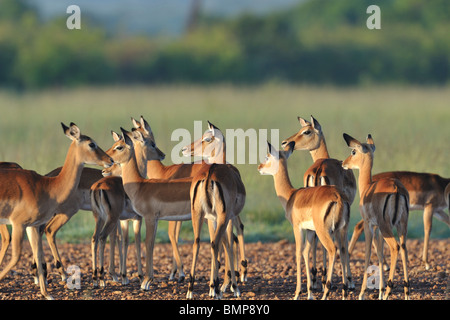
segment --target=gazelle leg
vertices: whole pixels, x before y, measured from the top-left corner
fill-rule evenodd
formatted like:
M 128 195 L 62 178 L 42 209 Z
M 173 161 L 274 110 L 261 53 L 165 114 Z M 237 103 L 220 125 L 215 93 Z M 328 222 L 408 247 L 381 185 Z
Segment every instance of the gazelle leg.
M 392 291 L 393 287 L 393 279 L 395 271 L 395 267 L 397 262 L 398 257 L 399 245 L 395 239 L 393 234 L 391 230 L 383 230 L 383 236 L 390 249 L 391 261 L 386 293 L 383 300 L 387 300 Z M 380 273 L 381 275 L 381 270 Z
M 2 240 L 2 245 L 0 253 L 0 265 L 2 264 L 3 260 L 11 241 L 11 237 L 7 227 L 7 225 L 0 225 L 0 232 Z
M 317 269 L 316 265 L 317 261 L 317 252 L 318 238 L 316 234 L 314 234 L 314 236 L 312 240 L 311 239 L 312 257 L 312 265 L 311 269 L 312 279 L 312 286 L 311 284 L 312 289 L 317 289 L 318 285 L 317 278 Z
M 314 298 L 312 294 L 312 290 L 311 277 L 309 266 L 309 257 L 312 245 L 314 238 L 318 239 L 314 231 L 308 230 L 306 232 L 306 236 L 305 247 L 303 251 L 303 256 L 305 263 L 306 274 L 307 280 L 307 284 L 308 300 L 313 300 Z
M 371 253 L 372 241 L 373 235 L 369 225 L 367 222 L 364 222 L 365 242 L 365 263 L 363 280 L 359 297 L 359 300 L 364 300 L 365 296 L 365 292 L 367 287 L 367 271 L 369 266 Z
M 374 242 L 379 263 L 379 300 L 383 299 L 383 298 L 385 291 L 384 275 L 383 271 L 384 259 L 384 249 L 383 251 L 384 240 L 382 236 L 381 235 L 379 230 L 376 230 L 377 235 L 378 236 L 374 237 Z
M 299 225 L 293 225 L 294 234 L 296 247 L 296 253 L 297 275 L 297 280 L 296 289 L 295 293 L 294 300 L 298 300 L 299 297 L 301 293 L 301 267 L 302 249 L 302 245 L 303 239 L 302 230 Z
M 67 277 L 64 267 L 62 263 L 60 255 L 56 245 L 56 234 L 59 229 L 68 222 L 70 218 L 67 214 L 59 213 L 54 216 L 47 224 L 45 227 L 46 238 L 54 258 L 55 268 L 57 269 L 61 276 L 62 281 L 66 281 Z
M 241 260 L 240 263 L 240 278 L 241 282 L 246 282 L 247 280 L 247 264 L 248 264 L 245 253 L 244 232 L 244 226 L 239 216 L 238 216 L 233 219 L 233 223 L 235 224 L 237 232 L 237 236 L 239 245 L 239 251 Z
M 172 268 L 171 272 L 169 276 L 169 280 L 173 280 L 178 269 L 179 269 L 179 275 L 178 282 L 182 282 L 184 280 L 185 276 L 183 271 L 183 267 L 178 247 L 178 239 L 181 228 L 182 221 L 169 221 L 168 235 L 172 246 L 173 258 Z
M 234 294 L 235 298 L 240 296 L 240 291 L 237 285 L 236 276 L 234 267 L 233 236 L 233 225 L 230 219 L 227 224 L 226 232 L 224 235 L 224 239 L 226 254 L 226 264 L 228 264 L 229 268 L 230 275 L 226 274 L 228 279 L 227 282 L 231 278 L 232 285 L 231 290 Z M 224 288 L 225 286 L 225 289 L 220 291 L 224 292 L 227 286 L 224 280 L 224 285 L 221 287 Z
M 342 228 L 342 229 L 338 231 L 336 238 L 337 240 L 340 253 L 340 260 L 342 271 L 342 278 L 343 288 L 342 292 L 343 298 L 341 299 L 345 300 L 347 298 L 348 294 L 348 282 L 350 277 L 351 280 L 351 274 L 349 277 L 348 271 L 349 270 L 348 265 L 348 246 L 346 241 L 347 239 L 347 232 L 346 228 Z
M 144 274 L 142 266 L 141 253 L 141 233 L 142 219 L 138 218 L 140 219 L 137 219 L 133 220 L 133 227 L 135 238 L 135 248 L 136 258 L 138 270 L 138 276 L 140 281 L 142 281 L 144 277 Z M 126 267 L 126 263 L 125 266 L 123 267 Z
M 118 277 L 116 272 L 115 271 L 115 251 L 116 243 L 117 241 L 121 241 L 121 237 L 118 237 L 117 232 L 119 228 L 119 222 L 117 222 L 115 226 L 111 231 L 109 235 L 110 239 L 110 248 L 109 267 L 108 271 L 113 280 L 111 281 L 117 282 L 119 281 L 119 277 Z M 121 254 L 118 255 L 121 256 Z
M 326 300 L 328 297 L 331 288 L 331 284 L 334 266 L 336 255 L 336 247 L 332 239 L 330 234 L 328 232 L 324 232 L 320 234 L 318 234 L 319 238 L 319 239 L 326 250 L 329 256 L 327 276 L 326 283 L 324 287 L 324 293 L 322 297 L 322 300 Z
M 209 285 L 214 287 L 215 299 L 221 299 L 222 293 L 219 288 L 218 265 L 218 256 L 222 238 L 225 232 L 227 226 L 226 213 L 222 212 L 217 213 L 217 226 L 215 232 L 214 237 L 211 242 L 212 267 L 212 278 Z M 232 274 L 234 274 L 234 270 L 231 270 Z
M 97 253 L 98 251 L 99 237 L 102 225 L 103 226 L 104 222 L 103 220 L 94 214 L 94 218 L 96 223 L 94 233 L 91 240 L 92 270 L 93 286 L 96 287 L 98 286 L 98 281 L 97 283 L 98 278 L 97 259 L 98 258 Z
M 127 263 L 126 265 L 128 251 L 129 241 L 129 221 L 127 220 L 121 220 L 120 223 L 120 227 L 122 235 L 122 250 L 121 248 L 122 253 L 121 268 L 120 272 L 121 276 L 121 281 L 122 285 L 126 285 L 129 284 L 129 281 L 127 273 Z
M 153 256 L 154 244 L 156 235 L 157 225 L 158 221 L 153 218 L 149 218 L 145 220 L 146 224 L 146 270 L 144 279 L 141 285 L 141 289 L 146 291 L 150 290 L 150 286 L 154 279 L 153 268 Z
M 404 280 L 404 282 L 403 287 L 404 285 L 405 300 L 409 300 L 410 296 L 410 287 L 408 271 L 408 257 L 406 245 L 407 231 L 407 219 L 404 219 L 403 223 L 398 226 L 397 229 L 399 237 L 400 243 L 400 250 L 403 266 Z
M 356 243 L 361 235 L 364 231 L 364 220 L 361 220 L 355 225 L 351 239 L 349 243 L 349 256 L 351 255 L 354 249 Z
M 192 223 L 194 235 L 193 254 L 192 264 L 190 274 L 190 278 L 188 287 L 188 291 L 186 297 L 188 299 L 193 299 L 193 291 L 195 279 L 195 270 L 198 257 L 199 248 L 200 242 L 200 235 L 203 222 L 203 215 L 202 209 L 199 208 L 198 211 L 191 210 L 192 214 Z
M 33 253 L 34 260 L 37 261 L 37 267 L 41 294 L 48 300 L 53 300 L 53 297 L 48 294 L 47 290 L 46 279 L 44 274 L 43 261 L 43 252 L 42 239 L 41 235 L 39 231 L 39 227 L 28 227 L 27 233 L 30 237 L 30 242 Z
M 430 270 L 430 266 L 428 262 L 428 252 L 429 240 L 432 228 L 432 226 L 433 208 L 431 204 L 425 206 L 424 211 L 423 219 L 424 225 L 424 241 L 423 256 L 422 260 L 425 265 L 426 270 Z

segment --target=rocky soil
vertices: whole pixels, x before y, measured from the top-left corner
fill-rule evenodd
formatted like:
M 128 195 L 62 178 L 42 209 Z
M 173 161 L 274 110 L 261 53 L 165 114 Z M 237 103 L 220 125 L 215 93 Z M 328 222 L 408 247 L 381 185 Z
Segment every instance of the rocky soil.
M 80 288 L 71 290 L 51 266 L 49 249 L 44 241 L 46 258 L 49 262 L 49 292 L 56 300 L 135 300 L 152 299 L 171 300 L 184 299 L 187 291 L 188 281 L 178 282 L 168 280 L 172 257 L 170 244 L 156 244 L 155 249 L 155 280 L 149 292 L 141 291 L 137 272 L 134 245 L 130 246 L 128 257 L 128 270 L 130 274 L 130 284 L 125 286 L 111 281 L 109 275 L 106 288 L 94 288 L 92 282 L 90 244 L 60 244 L 59 248 L 66 268 L 72 265 L 78 266 L 81 273 Z M 242 300 L 285 300 L 293 298 L 296 284 L 295 245 L 286 241 L 281 241 L 276 243 L 251 243 L 246 245 L 248 264 L 248 282 L 239 284 Z M 419 240 L 408 240 L 409 270 L 411 289 L 411 298 L 418 300 L 448 300 L 450 296 L 450 240 L 432 240 L 430 244 L 429 257 L 431 269 L 427 271 L 421 262 L 423 242 Z M 38 300 L 42 298 L 30 272 L 31 252 L 29 244 L 25 242 L 21 260 L 11 273 L 0 282 L 0 300 Z M 194 299 L 208 299 L 209 285 L 210 253 L 209 244 L 202 242 L 198 262 Z M 364 243 L 359 241 L 351 258 L 351 269 L 357 289 L 350 293 L 349 299 L 357 299 L 362 280 L 362 270 L 364 266 Z M 395 288 L 391 299 L 403 299 L 403 273 L 399 256 L 394 280 Z M 192 244 L 187 243 L 179 245 L 184 265 L 184 271 L 188 276 L 192 257 Z M 334 287 L 330 299 L 341 299 L 340 264 L 338 259 L 335 264 Z M 378 295 L 376 291 L 368 290 L 368 299 L 377 299 Z M 306 292 L 306 278 L 302 261 L 303 270 L 302 275 L 303 291 Z M 224 299 L 235 299 L 228 290 L 224 295 Z M 321 299 L 321 292 L 315 291 L 315 299 Z M 376 255 L 373 253 L 371 263 L 377 264 Z M 319 254 L 319 269 L 321 268 L 321 254 Z M 306 299 L 306 293 L 302 293 L 301 299 Z M 108 246 L 105 260 L 108 261 Z M 223 281 L 223 266 L 220 273 Z M 5 259 L 10 260 L 9 252 Z M 385 251 L 388 256 L 387 247 Z

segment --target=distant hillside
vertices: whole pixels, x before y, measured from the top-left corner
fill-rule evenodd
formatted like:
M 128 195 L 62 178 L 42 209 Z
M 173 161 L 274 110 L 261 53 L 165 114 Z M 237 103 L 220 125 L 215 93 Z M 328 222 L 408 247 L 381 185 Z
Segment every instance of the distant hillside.
M 66 8 L 73 3 L 81 7 L 82 14 L 87 14 L 110 32 L 138 33 L 172 35 L 177 35 L 183 33 L 192 0 L 76 0 L 27 0 L 29 4 L 35 7 L 44 21 L 66 14 Z M 303 0 L 221 0 L 202 0 L 202 13 L 206 15 L 225 17 L 237 16 L 242 13 L 263 14 L 285 9 L 298 3 Z

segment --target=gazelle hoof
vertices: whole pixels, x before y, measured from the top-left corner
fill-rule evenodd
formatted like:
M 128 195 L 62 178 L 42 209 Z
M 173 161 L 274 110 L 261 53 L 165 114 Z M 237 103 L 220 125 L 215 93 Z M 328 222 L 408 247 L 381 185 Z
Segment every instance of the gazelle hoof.
M 152 284 L 153 279 L 145 278 L 141 285 L 141 290 L 148 291 L 150 290 L 151 282 Z

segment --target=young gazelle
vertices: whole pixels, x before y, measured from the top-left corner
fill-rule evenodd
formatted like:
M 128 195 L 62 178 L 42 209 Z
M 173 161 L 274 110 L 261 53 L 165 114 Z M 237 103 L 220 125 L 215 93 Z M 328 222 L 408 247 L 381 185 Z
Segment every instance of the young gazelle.
M 336 159 L 330 158 L 322 128 L 318 121 L 312 115 L 310 122 L 300 117 L 297 118 L 301 126 L 300 130 L 296 133 L 282 142 L 283 147 L 287 146 L 290 142 L 295 142 L 294 150 L 305 150 L 309 151 L 314 163 L 306 170 L 303 176 L 304 186 L 309 187 L 324 185 L 334 185 L 339 189 L 348 203 L 352 206 L 356 193 L 356 180 L 352 171 L 350 170 L 347 171 L 342 168 L 341 161 Z M 312 268 L 313 278 L 313 288 L 316 288 L 316 260 L 317 238 L 314 236 L 313 245 L 313 264 Z M 322 282 L 324 282 L 326 274 L 326 254 L 324 250 L 324 270 Z M 355 287 L 351 278 L 349 280 L 349 289 L 353 290 Z M 351 277 L 350 267 L 351 266 L 347 265 L 347 272 L 349 277 Z
M 77 126 L 71 122 L 70 128 L 62 124 L 64 134 L 72 140 L 61 173 L 55 177 L 42 176 L 33 171 L 25 170 L 0 170 L 0 224 L 12 224 L 12 259 L 0 274 L 0 280 L 4 278 L 7 274 L 17 263 L 20 257 L 25 228 L 30 238 L 30 242 L 33 253 L 33 258 L 37 265 L 41 294 L 48 299 L 53 299 L 48 293 L 44 276 L 42 238 L 39 228 L 47 223 L 54 214 L 59 205 L 65 202 L 76 190 L 84 164 L 91 164 L 103 166 L 109 166 L 113 163 L 110 157 L 90 138 L 82 134 Z
M 191 185 L 193 185 L 193 178 L 188 178 L 172 180 L 158 179 L 145 179 L 140 176 L 136 159 L 133 140 L 139 141 L 143 140 L 142 134 L 136 130 L 132 134 L 121 128 L 124 138 L 118 141 L 106 152 L 122 166 L 122 181 L 124 189 L 129 197 L 133 208 L 139 215 L 143 217 L 146 223 L 146 270 L 144 279 L 140 288 L 148 291 L 153 280 L 153 251 L 157 225 L 158 220 L 183 221 L 191 219 Z M 192 215 L 193 225 L 199 220 L 203 221 L 203 217 L 217 220 L 217 228 L 215 237 L 211 244 L 220 243 L 221 237 L 224 231 L 223 223 L 228 223 L 226 212 L 215 214 L 211 212 L 205 216 L 203 211 L 196 211 Z M 200 238 L 199 229 L 194 227 L 194 250 L 193 271 L 195 267 L 195 248 L 198 248 Z M 192 289 L 194 276 L 192 272 L 187 298 L 192 298 Z M 240 295 L 236 284 L 234 271 L 232 268 L 231 273 L 233 284 L 236 288 L 235 295 Z M 198 196 L 199 201 L 211 203 L 212 199 L 208 197 Z M 217 293 L 218 278 L 213 278 L 211 283 Z M 233 190 L 233 188 L 221 182 L 222 190 Z M 227 169 L 222 167 L 223 176 L 231 176 Z M 216 173 L 208 175 L 212 179 L 218 174 Z M 217 275 L 213 269 L 211 276 Z M 229 253 L 232 260 L 232 251 Z
M 393 278 L 399 250 L 403 261 L 404 285 L 405 299 L 409 299 L 409 286 L 407 263 L 407 251 L 406 247 L 407 227 L 409 211 L 409 196 L 408 192 L 402 184 L 396 179 L 382 179 L 375 181 L 372 180 L 371 172 L 373 164 L 373 154 L 375 150 L 375 146 L 371 135 L 368 136 L 367 143 L 361 143 L 345 133 L 344 138 L 348 145 L 352 150 L 351 155 L 344 161 L 342 165 L 344 169 L 359 169 L 360 172 L 358 180 L 360 197 L 360 209 L 362 217 L 364 221 L 365 241 L 365 268 L 363 281 L 361 291 L 359 298 L 364 299 L 365 292 L 367 284 L 367 270 L 370 260 L 372 239 L 376 228 L 381 234 L 377 243 L 377 251 L 380 267 L 380 291 L 379 298 L 387 299 L 391 293 L 393 286 Z M 382 267 L 383 259 L 383 252 L 382 248 L 383 238 L 390 248 L 391 260 L 390 270 L 386 293 L 383 297 L 385 289 L 384 284 Z M 393 233 L 393 226 L 397 229 L 398 236 L 400 240 L 400 244 L 397 243 Z
M 347 298 L 348 280 L 345 267 L 348 259 L 347 240 L 347 234 L 349 218 L 349 204 L 343 198 L 339 190 L 333 186 L 323 186 L 295 189 L 290 182 L 287 167 L 287 161 L 293 150 L 294 143 L 290 142 L 286 147 L 287 151 L 278 151 L 268 143 L 269 151 L 265 162 L 258 165 L 258 170 L 261 174 L 272 175 L 274 179 L 275 190 L 286 213 L 286 217 L 292 225 L 295 237 L 297 270 L 297 285 L 294 299 L 298 299 L 301 292 L 301 276 L 302 230 L 307 229 L 307 242 L 303 254 L 306 266 L 308 299 L 313 299 L 309 263 L 309 253 L 315 232 L 329 255 L 327 278 L 322 299 L 327 299 L 331 287 L 331 283 L 337 249 L 333 241 L 332 235 L 335 234 L 339 246 L 342 269 L 343 293 L 343 299 Z

